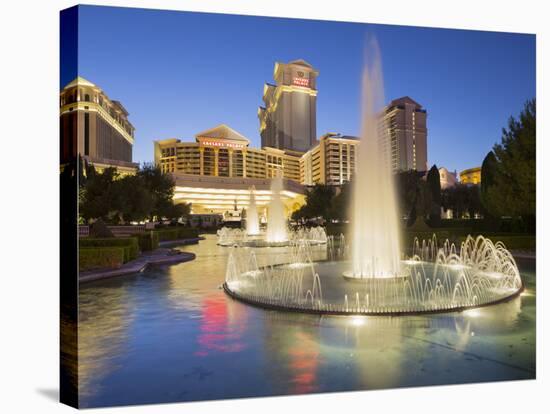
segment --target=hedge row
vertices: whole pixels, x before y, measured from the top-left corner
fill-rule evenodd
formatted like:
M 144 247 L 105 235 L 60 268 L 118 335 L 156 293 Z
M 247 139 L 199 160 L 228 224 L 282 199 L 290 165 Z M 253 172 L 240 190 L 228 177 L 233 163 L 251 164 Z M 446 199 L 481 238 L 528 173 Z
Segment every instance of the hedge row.
M 517 234 L 495 233 L 481 233 L 486 238 L 490 239 L 494 243 L 501 242 L 505 245 L 507 249 L 516 250 L 516 249 L 525 250 L 536 250 L 536 237 L 533 235 Z M 415 237 L 417 237 L 420 243 L 424 240 L 430 240 L 435 233 L 440 246 L 447 239 L 453 243 L 458 247 L 466 238 L 468 234 L 457 234 L 451 231 L 435 231 L 433 232 L 404 232 L 403 245 L 405 248 L 412 247 Z M 477 237 L 480 233 L 471 232 L 472 237 Z
M 140 251 L 149 251 L 157 249 L 159 245 L 159 236 L 158 232 L 152 231 L 147 231 L 147 232 L 139 234 L 137 237 L 139 245 Z
M 507 249 L 534 250 L 536 249 L 536 236 L 532 235 L 518 235 L 496 234 L 493 235 L 489 234 L 484 236 L 487 237 L 496 243 L 496 242 L 501 241 L 505 245 Z
M 80 248 L 93 247 L 119 247 L 123 248 L 124 252 L 124 263 L 137 258 L 138 257 L 140 248 L 136 237 L 122 237 L 118 238 L 84 238 L 80 239 Z
M 101 268 L 115 268 L 119 267 L 124 263 L 125 249 L 124 247 L 79 247 L 79 270 L 82 271 Z
M 198 229 L 186 227 L 175 227 L 171 228 L 165 228 L 157 229 L 153 232 L 158 233 L 159 241 L 170 241 L 183 239 L 187 239 L 198 238 L 199 232 L 198 234 Z
M 515 249 L 536 250 L 536 237 L 533 235 L 528 235 L 520 233 L 498 233 L 492 232 L 474 231 L 470 228 L 464 227 L 457 227 L 453 228 L 448 227 L 444 228 L 434 228 L 433 231 L 416 231 L 406 230 L 401 234 L 402 248 L 408 248 L 412 247 L 415 237 L 421 242 L 424 240 L 431 240 L 435 233 L 437 239 L 440 244 L 448 239 L 457 246 L 470 234 L 475 238 L 479 233 L 488 238 L 495 243 L 501 241 L 509 249 Z M 328 224 L 326 230 L 328 235 L 338 235 L 343 232 L 348 238 L 347 226 L 340 224 Z
M 346 237 L 347 235 L 348 230 L 348 226 L 347 224 L 335 223 L 328 223 L 325 228 L 327 235 L 331 235 L 338 236 L 343 233 Z

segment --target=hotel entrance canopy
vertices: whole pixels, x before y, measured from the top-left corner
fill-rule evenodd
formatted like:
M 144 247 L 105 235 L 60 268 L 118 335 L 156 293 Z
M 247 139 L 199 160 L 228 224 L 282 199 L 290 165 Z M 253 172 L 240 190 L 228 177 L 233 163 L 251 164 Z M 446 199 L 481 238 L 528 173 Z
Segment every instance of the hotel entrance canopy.
M 196 175 L 173 174 L 175 184 L 174 201 L 179 202 L 191 203 L 193 213 L 222 213 L 236 209 L 240 210 L 248 208 L 250 197 L 250 188 L 254 185 L 256 202 L 261 211 L 266 208 L 272 197 L 271 186 L 272 179 L 265 179 L 233 177 L 198 176 Z M 283 179 L 283 190 L 281 194 L 287 216 L 300 207 L 305 203 L 305 188 L 293 180 Z

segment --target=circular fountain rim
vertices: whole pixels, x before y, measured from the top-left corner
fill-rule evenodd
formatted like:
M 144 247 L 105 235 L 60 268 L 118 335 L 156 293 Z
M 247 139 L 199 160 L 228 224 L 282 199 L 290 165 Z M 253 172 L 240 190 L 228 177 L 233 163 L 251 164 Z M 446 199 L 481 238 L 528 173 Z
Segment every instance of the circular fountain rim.
M 231 243 L 217 243 L 218 246 L 225 247 L 245 247 L 254 248 L 277 247 L 288 247 L 292 245 L 308 244 L 311 246 L 327 245 L 327 241 L 323 240 L 309 240 L 311 239 L 288 240 L 277 242 L 269 242 L 263 239 L 254 239 L 246 241 L 239 241 Z
M 357 277 L 350 271 L 344 271 L 341 275 L 345 281 L 355 283 L 353 282 L 359 283 L 363 283 L 370 280 L 374 279 L 386 281 L 391 282 L 391 281 L 400 280 L 407 278 L 409 276 L 403 275 L 398 275 L 382 277 L 373 276 L 361 277 Z
M 519 289 L 507 296 L 488 302 L 477 305 L 467 305 L 459 306 L 447 309 L 442 308 L 438 309 L 414 310 L 416 311 L 405 310 L 379 311 L 381 312 L 353 310 L 348 311 L 307 308 L 296 306 L 285 305 L 262 302 L 239 294 L 231 290 L 225 281 L 222 286 L 225 293 L 233 299 L 254 307 L 266 310 L 317 315 L 342 316 L 379 316 L 394 317 L 435 314 L 454 313 L 459 313 L 464 311 L 492 306 L 507 302 L 517 297 L 523 292 L 525 288 L 523 282 Z

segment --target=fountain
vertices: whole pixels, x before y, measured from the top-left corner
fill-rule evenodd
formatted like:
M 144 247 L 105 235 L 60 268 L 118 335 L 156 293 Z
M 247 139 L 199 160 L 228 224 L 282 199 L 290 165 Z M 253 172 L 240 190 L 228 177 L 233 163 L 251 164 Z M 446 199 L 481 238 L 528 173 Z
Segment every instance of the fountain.
M 380 53 L 376 43 L 372 42 L 371 65 L 366 66 L 363 75 L 363 117 L 361 138 L 356 155 L 356 173 L 353 181 L 351 234 L 352 238 L 352 270 L 344 273 L 344 276 L 355 278 L 394 277 L 400 273 L 400 257 L 398 223 L 398 218 L 392 173 L 390 168 L 389 155 L 379 131 L 379 117 L 384 105 L 383 83 Z
M 336 276 L 352 264 L 349 260 L 312 262 L 311 246 L 306 243 L 291 245 L 288 263 L 271 266 L 258 267 L 255 251 L 247 249 L 233 249 L 229 257 L 224 289 L 230 296 L 252 305 L 281 310 L 321 314 L 405 315 L 410 314 L 458 311 L 494 304 L 507 300 L 519 294 L 523 286 L 517 265 L 511 254 L 501 242 L 494 243 L 481 235 L 476 238 L 468 236 L 458 249 L 447 240 L 439 247 L 436 239 L 420 242 L 415 240 L 412 256 L 400 262 L 400 277 L 380 277 L 358 278 L 356 283 L 350 283 Z M 333 259 L 335 254 L 329 250 L 328 257 Z M 348 251 L 348 246 L 341 247 L 343 251 Z
M 272 196 L 271 201 L 268 206 L 268 215 L 267 232 L 261 232 L 259 228 L 259 223 L 254 193 L 256 191 L 252 186 L 250 190 L 250 206 L 247 213 L 246 229 L 224 227 L 217 231 L 218 241 L 218 245 L 228 247 L 281 247 L 306 243 L 311 246 L 318 245 L 323 245 L 327 243 L 327 236 L 324 228 L 319 226 L 315 227 L 289 229 L 284 212 L 284 205 L 281 198 L 281 192 L 283 188 L 282 176 L 277 176 L 272 181 L 271 186 Z
M 329 239 L 324 228 L 319 226 L 317 227 L 303 228 L 299 228 L 292 230 L 287 230 L 287 240 L 282 242 L 270 242 L 266 240 L 266 232 L 261 232 L 256 235 L 250 235 L 246 229 L 224 227 L 217 231 L 218 241 L 218 245 L 226 247 L 281 247 L 306 243 L 311 246 L 327 244 Z
M 255 188 L 253 185 L 249 190 L 250 194 L 249 201 L 249 206 L 247 210 L 246 219 L 246 230 L 248 235 L 260 235 L 260 230 L 258 214 L 256 202 L 255 192 Z
M 267 230 L 266 237 L 266 241 L 270 243 L 285 244 L 288 240 L 288 232 L 286 218 L 284 212 L 284 206 L 281 197 L 281 192 L 283 189 L 283 183 L 281 174 L 279 173 L 272 179 L 271 188 L 272 196 L 268 208 Z
M 229 256 L 224 289 L 230 296 L 252 305 L 288 311 L 328 314 L 403 315 L 409 314 L 458 311 L 495 304 L 516 296 L 523 290 L 523 284 L 514 258 L 501 241 L 496 243 L 480 235 L 476 237 L 468 236 L 458 246 L 446 240 L 440 245 L 436 237 L 426 241 L 414 240 L 410 257 L 401 261 L 400 242 L 396 201 L 386 145 L 379 133 L 379 115 L 382 111 L 383 93 L 380 53 L 375 42 L 370 45 L 372 59 L 366 67 L 363 78 L 363 119 L 361 139 L 357 154 L 352 199 L 351 242 L 344 237 L 324 237 L 327 248 L 327 261 L 313 262 L 310 242 L 303 238 L 299 244 L 292 234 L 288 235 L 280 198 L 282 186 L 280 178 L 272 183 L 273 196 L 269 212 L 267 241 L 288 240 L 288 263 L 259 267 L 253 250 L 236 248 Z

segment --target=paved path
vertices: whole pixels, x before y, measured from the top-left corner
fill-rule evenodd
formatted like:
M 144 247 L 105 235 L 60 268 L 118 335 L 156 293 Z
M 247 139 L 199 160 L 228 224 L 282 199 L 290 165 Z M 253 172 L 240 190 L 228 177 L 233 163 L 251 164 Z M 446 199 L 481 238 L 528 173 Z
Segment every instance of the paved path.
M 82 283 L 108 278 L 136 273 L 143 271 L 148 265 L 163 264 L 170 264 L 189 261 L 195 259 L 195 254 L 186 252 L 178 252 L 171 249 L 163 248 L 159 248 L 152 252 L 146 252 L 136 259 L 126 263 L 120 267 L 115 269 L 108 269 L 80 272 L 79 277 L 79 282 Z
M 536 260 L 536 251 L 526 250 L 517 250 L 511 249 L 513 250 L 510 250 L 514 258 L 518 259 L 529 259 Z
M 182 245 L 197 244 L 200 240 L 204 240 L 204 237 L 198 237 L 197 238 L 193 238 L 174 240 L 170 240 L 158 242 L 160 247 L 166 246 L 177 245 Z

